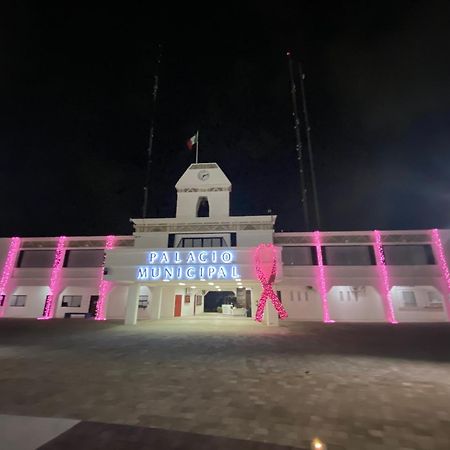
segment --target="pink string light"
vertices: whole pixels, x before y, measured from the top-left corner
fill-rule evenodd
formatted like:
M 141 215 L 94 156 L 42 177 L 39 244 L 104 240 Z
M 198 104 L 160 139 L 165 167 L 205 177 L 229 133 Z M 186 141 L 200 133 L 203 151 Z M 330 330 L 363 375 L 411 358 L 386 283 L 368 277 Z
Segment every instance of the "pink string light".
M 441 272 L 446 284 L 447 290 L 445 297 L 447 316 L 450 322 L 450 303 L 448 298 L 450 290 L 450 274 L 444 250 L 438 229 L 432 229 L 432 242 L 434 247 L 435 253 L 438 257 L 438 262 Z
M 2 276 L 0 280 L 0 296 L 5 296 L 3 304 L 0 308 L 0 317 L 3 317 L 6 306 L 6 291 L 13 272 L 16 259 L 18 253 L 20 249 L 20 245 L 21 241 L 19 237 L 13 237 L 10 242 L 9 248 L 3 269 Z
M 96 307 L 95 320 L 106 320 L 106 299 L 109 292 L 111 288 L 112 283 L 104 279 L 104 269 L 106 257 L 105 253 L 101 270 L 99 290 L 99 298 Z M 115 236 L 110 235 L 106 237 L 106 241 L 105 250 L 111 250 L 114 246 L 115 240 Z
M 64 236 L 60 236 L 58 240 L 57 246 L 50 279 L 50 285 L 49 294 L 46 299 L 43 316 L 37 319 L 49 319 L 53 318 L 55 312 L 55 308 L 57 300 L 57 293 L 60 281 L 61 273 L 64 261 L 64 257 L 65 243 L 67 238 Z
M 375 255 L 377 266 L 379 270 L 380 275 L 382 282 L 383 295 L 382 296 L 384 304 L 385 316 L 386 320 L 391 323 L 394 324 L 398 323 L 395 316 L 390 288 L 389 278 L 386 263 L 381 234 L 379 230 L 374 230 L 375 244 Z
M 313 233 L 314 238 L 314 242 L 317 256 L 317 263 L 318 265 L 316 275 L 317 273 L 317 283 L 319 287 L 319 291 L 322 303 L 323 322 L 328 323 L 334 323 L 334 320 L 330 320 L 327 294 L 327 290 L 325 276 L 325 270 L 323 262 L 322 247 L 320 230 Z
M 273 290 L 272 286 L 275 281 L 277 270 L 277 258 L 275 246 L 272 244 L 261 244 L 256 248 L 255 259 L 255 267 L 257 276 L 263 288 L 263 292 L 259 300 L 258 306 L 255 317 L 255 321 L 261 322 L 263 319 L 266 302 L 269 297 L 279 315 L 280 320 L 286 319 L 288 315 L 280 300 Z M 265 275 L 262 266 L 260 252 L 266 248 L 270 249 L 272 252 L 272 262 L 270 274 L 268 278 Z

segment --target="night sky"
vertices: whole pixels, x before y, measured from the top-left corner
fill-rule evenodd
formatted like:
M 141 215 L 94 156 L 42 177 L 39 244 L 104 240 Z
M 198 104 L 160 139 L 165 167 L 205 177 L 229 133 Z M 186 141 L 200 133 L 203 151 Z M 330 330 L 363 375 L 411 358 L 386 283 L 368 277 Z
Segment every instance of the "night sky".
M 141 216 L 153 78 L 158 42 L 164 45 L 161 72 L 150 193 L 150 217 L 172 217 L 175 213 L 175 183 L 194 158 L 184 142 L 200 128 L 200 162 L 218 162 L 233 184 L 231 215 L 278 214 L 277 230 L 304 230 L 291 110 L 286 50 L 290 49 L 304 65 L 320 202 L 325 230 L 339 230 L 450 227 L 450 7 L 447 1 L 389 1 L 321 2 L 228 2 L 158 6 L 150 2 L 122 2 L 120 7 L 104 6 L 45 6 L 44 2 L 16 2 L 15 6 L 3 7 L 0 31 L 0 127 L 2 213 L 0 236 L 30 236 L 128 234 L 132 231 L 128 218 Z

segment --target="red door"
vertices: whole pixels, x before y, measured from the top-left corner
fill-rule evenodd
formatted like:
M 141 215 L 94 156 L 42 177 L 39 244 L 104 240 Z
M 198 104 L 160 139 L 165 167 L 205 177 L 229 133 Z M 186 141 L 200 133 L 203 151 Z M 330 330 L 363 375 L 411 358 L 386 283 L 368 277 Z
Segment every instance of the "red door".
M 179 317 L 181 316 L 182 300 L 182 295 L 176 295 L 175 298 L 174 317 Z

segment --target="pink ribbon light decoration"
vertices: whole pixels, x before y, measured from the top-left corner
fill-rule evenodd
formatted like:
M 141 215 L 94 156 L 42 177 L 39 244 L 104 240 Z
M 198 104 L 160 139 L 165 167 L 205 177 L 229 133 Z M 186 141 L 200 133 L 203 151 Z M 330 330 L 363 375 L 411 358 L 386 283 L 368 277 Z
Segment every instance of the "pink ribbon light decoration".
M 261 244 L 256 248 L 255 259 L 256 274 L 263 288 L 263 291 L 258 304 L 255 320 L 259 322 L 263 320 L 265 304 L 268 298 L 270 299 L 279 315 L 279 319 L 286 319 L 288 315 L 281 302 L 273 290 L 272 287 L 276 277 L 277 267 L 277 261 L 276 250 L 273 244 Z M 268 278 L 265 276 L 262 266 L 260 252 L 266 248 L 270 249 L 272 252 L 272 265 L 270 274 Z

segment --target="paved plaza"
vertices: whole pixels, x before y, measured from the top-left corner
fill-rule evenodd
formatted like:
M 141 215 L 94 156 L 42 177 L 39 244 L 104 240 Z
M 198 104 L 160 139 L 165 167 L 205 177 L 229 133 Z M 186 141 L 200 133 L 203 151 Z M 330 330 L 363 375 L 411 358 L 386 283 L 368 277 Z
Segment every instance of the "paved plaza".
M 94 422 L 137 426 L 142 430 L 153 427 L 164 433 L 171 429 L 178 440 L 215 437 L 222 442 L 224 437 L 260 443 L 307 449 L 312 438 L 318 436 L 327 444 L 329 450 L 346 449 L 418 449 L 429 450 L 450 448 L 450 326 L 446 324 L 353 324 L 285 323 L 277 328 L 270 328 L 243 318 L 225 317 L 213 314 L 189 318 L 141 322 L 135 328 L 115 322 L 98 322 L 79 319 L 45 321 L 4 319 L 0 324 L 0 414 L 24 416 L 54 417 Z

